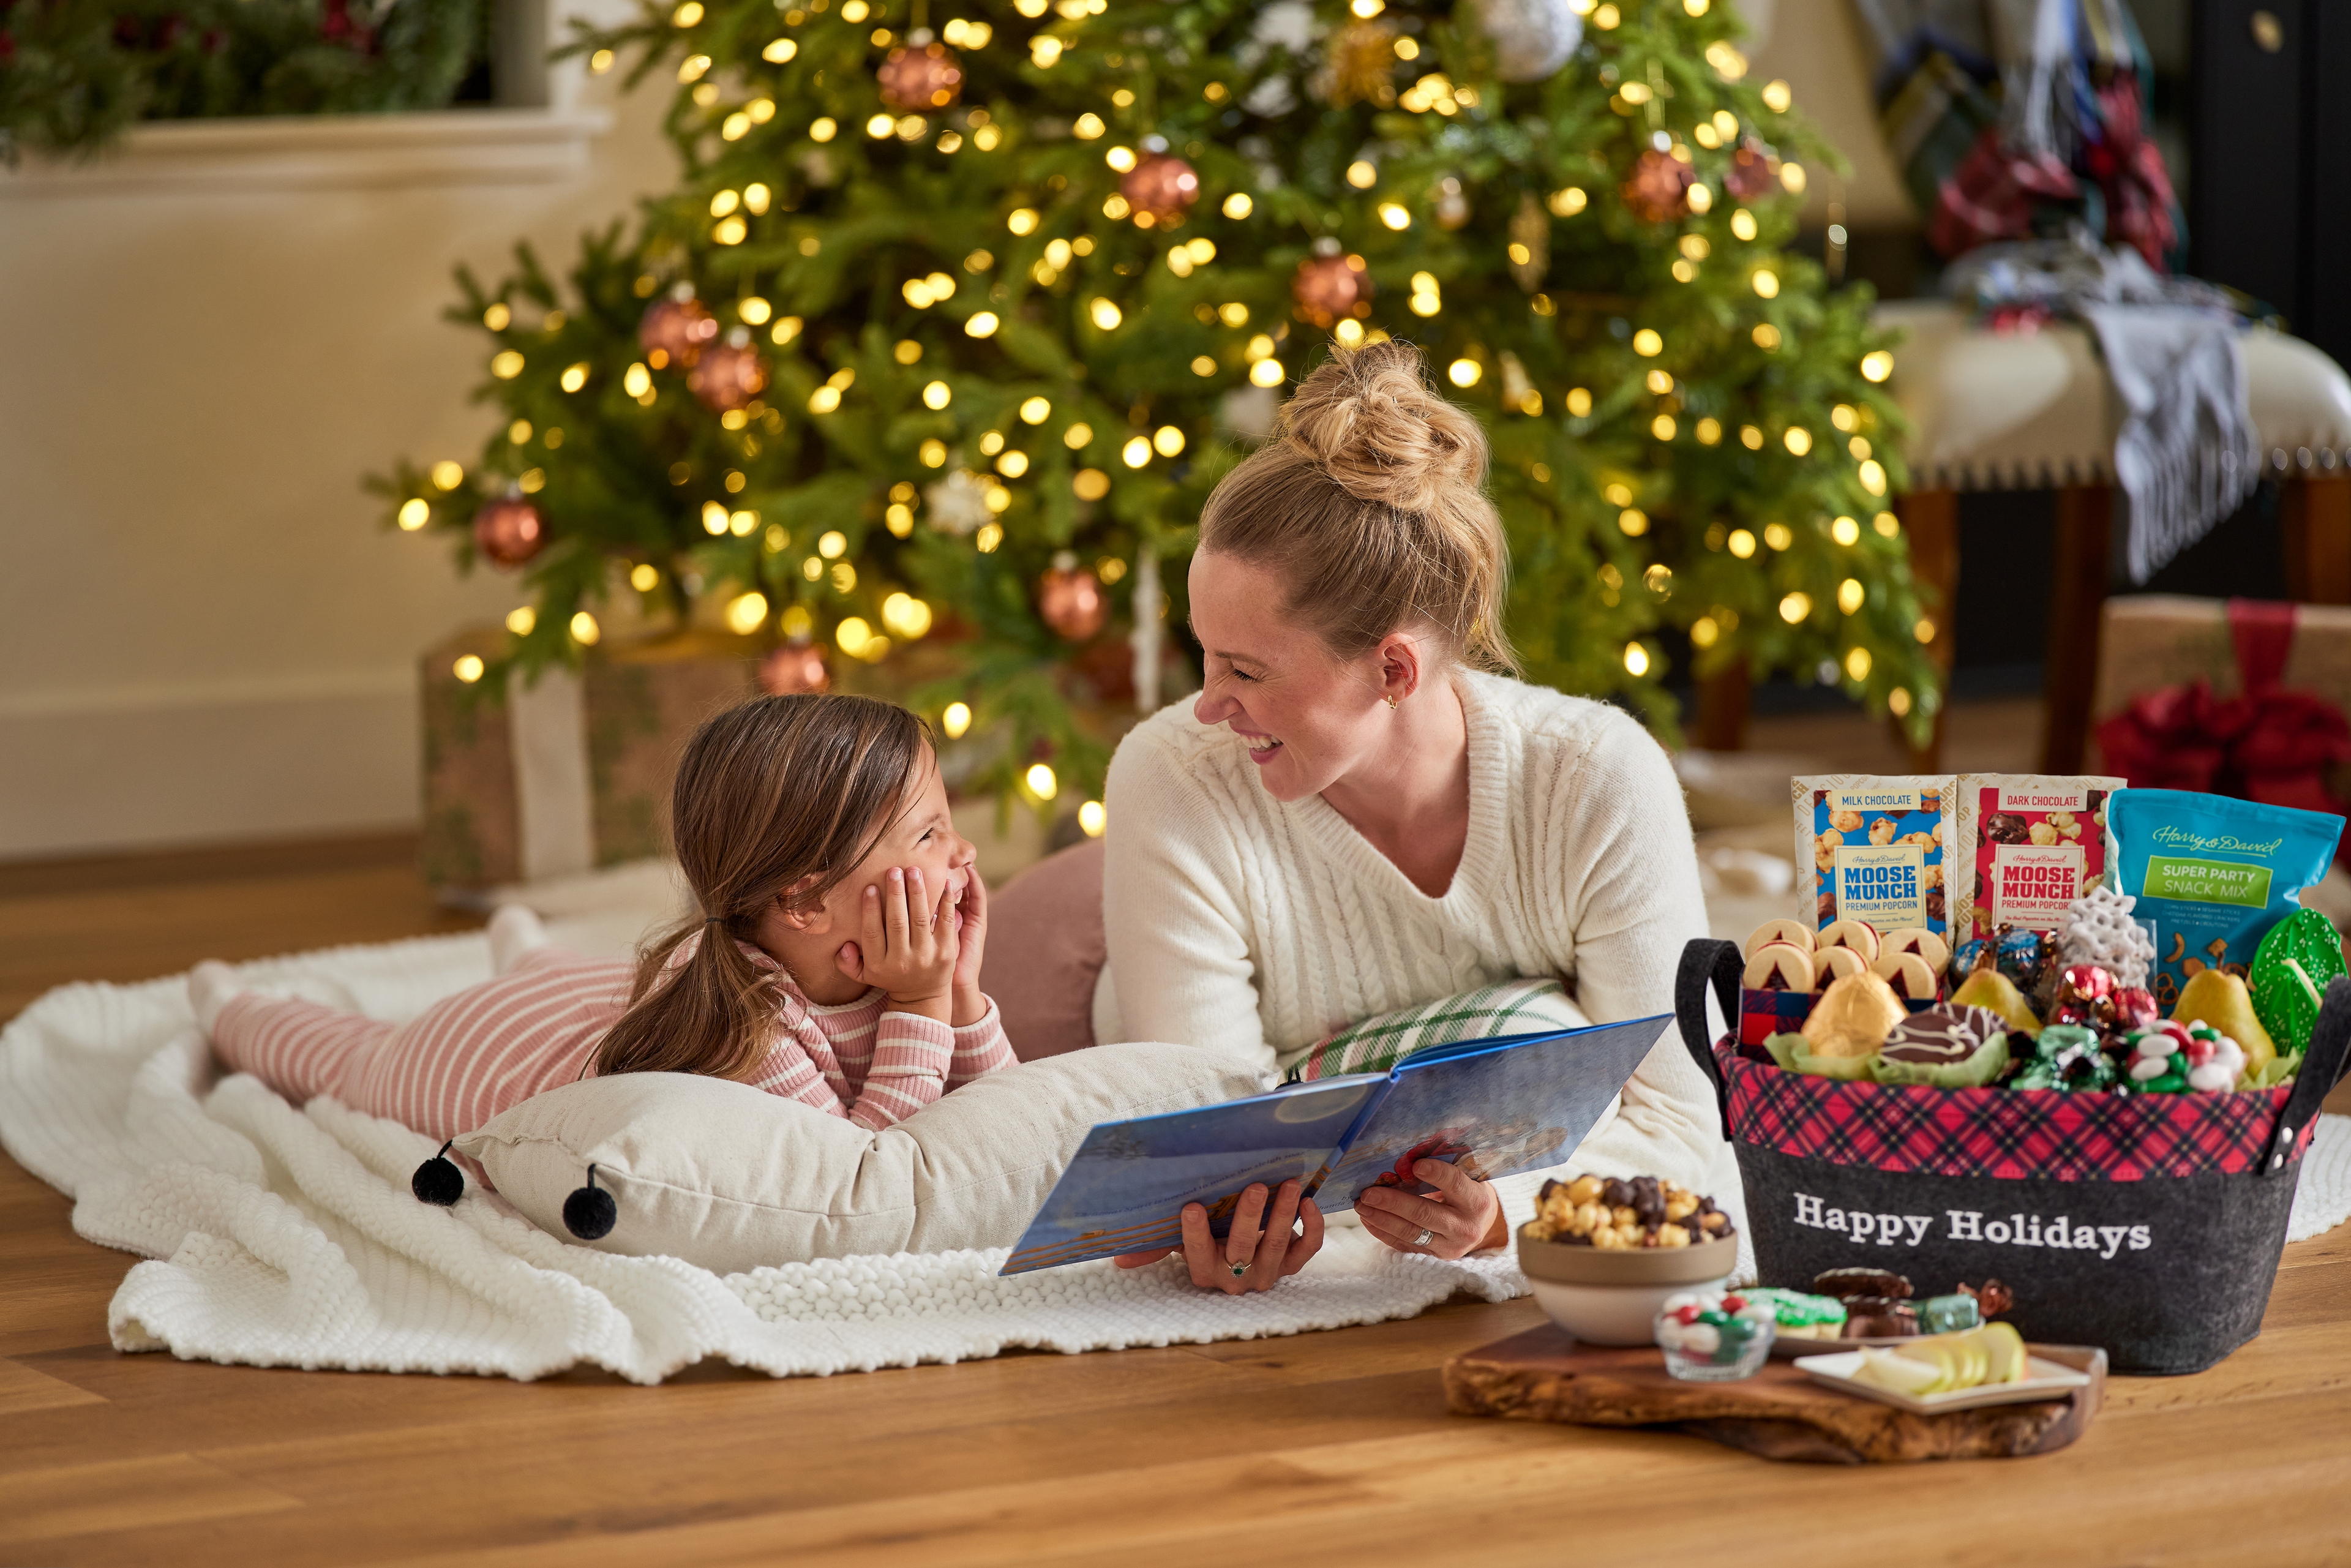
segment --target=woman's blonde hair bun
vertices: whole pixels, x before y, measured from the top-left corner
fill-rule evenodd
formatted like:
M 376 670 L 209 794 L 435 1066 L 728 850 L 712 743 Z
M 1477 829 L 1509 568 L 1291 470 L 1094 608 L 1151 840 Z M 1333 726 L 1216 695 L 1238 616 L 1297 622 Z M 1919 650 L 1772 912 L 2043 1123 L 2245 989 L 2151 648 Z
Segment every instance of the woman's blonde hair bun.
M 1485 476 L 1489 450 L 1484 430 L 1469 413 L 1437 393 L 1426 379 L 1420 350 L 1406 342 L 1384 341 L 1351 348 L 1334 343 L 1331 359 L 1307 378 L 1280 413 L 1278 429 L 1319 461 L 1335 482 L 1356 498 L 1407 512 L 1431 512 L 1451 493 L 1479 490 Z
M 1383 341 L 1352 348 L 1333 343 L 1330 359 L 1306 378 L 1278 415 L 1277 436 L 1223 479 L 1202 509 L 1199 548 L 1273 567 L 1289 583 L 1289 612 L 1313 628 L 1339 657 L 1355 658 L 1403 627 L 1428 626 L 1443 635 L 1454 653 L 1485 667 L 1515 671 L 1518 665 L 1500 626 L 1509 557 L 1499 515 L 1484 486 L 1489 448 L 1480 423 L 1428 384 L 1420 350 L 1406 342 Z

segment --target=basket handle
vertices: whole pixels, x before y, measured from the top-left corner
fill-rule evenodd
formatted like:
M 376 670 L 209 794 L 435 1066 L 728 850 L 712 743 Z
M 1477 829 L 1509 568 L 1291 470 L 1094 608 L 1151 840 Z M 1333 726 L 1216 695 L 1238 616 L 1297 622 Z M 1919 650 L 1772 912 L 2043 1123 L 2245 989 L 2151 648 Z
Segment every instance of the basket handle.
M 2266 1176 L 2284 1169 L 2294 1152 L 2295 1140 L 2319 1113 L 2321 1104 L 2342 1075 L 2351 1049 L 2351 977 L 2337 977 L 2327 988 L 2305 1058 L 2279 1121 L 2260 1174 Z
M 1684 1043 L 1715 1090 L 1726 1142 L 1731 1138 L 1728 1088 L 1713 1050 L 1707 1019 L 1706 993 L 1710 980 L 1733 1033 L 1738 1030 L 1743 963 L 1738 944 L 1711 938 L 1696 938 L 1687 943 L 1680 961 L 1676 986 L 1676 1011 Z

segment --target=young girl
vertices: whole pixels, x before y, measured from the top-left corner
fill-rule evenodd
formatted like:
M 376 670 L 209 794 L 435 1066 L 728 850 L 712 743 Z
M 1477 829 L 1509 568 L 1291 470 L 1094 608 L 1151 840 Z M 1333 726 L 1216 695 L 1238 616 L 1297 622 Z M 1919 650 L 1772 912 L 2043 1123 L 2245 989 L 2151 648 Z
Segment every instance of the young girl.
M 864 697 L 805 695 L 758 698 L 707 721 L 686 747 L 673 793 L 673 836 L 681 868 L 702 912 L 642 948 L 637 962 L 585 960 L 552 946 L 529 911 L 501 909 L 491 927 L 495 978 L 454 994 L 402 1026 L 239 989 L 225 965 L 200 964 L 190 977 L 191 998 L 220 1059 L 298 1102 L 321 1093 L 443 1140 L 474 1129 L 526 1098 L 594 1072 L 684 1071 L 733 1079 L 878 1130 L 1014 1060 L 992 1001 L 978 990 L 987 905 L 971 844 L 956 833 L 927 729 L 905 710 Z

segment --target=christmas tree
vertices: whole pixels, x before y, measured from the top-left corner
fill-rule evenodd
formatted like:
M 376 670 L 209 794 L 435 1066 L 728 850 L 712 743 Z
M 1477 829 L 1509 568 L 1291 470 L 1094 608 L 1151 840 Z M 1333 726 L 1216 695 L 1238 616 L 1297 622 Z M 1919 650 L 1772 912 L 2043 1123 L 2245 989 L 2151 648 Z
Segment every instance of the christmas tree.
M 483 392 L 509 419 L 475 469 L 404 465 L 379 485 L 401 527 L 457 529 L 463 552 L 525 569 L 538 604 L 515 617 L 510 662 L 575 657 L 605 594 L 630 593 L 682 618 L 700 601 L 741 632 L 777 639 L 770 685 L 812 685 L 925 641 L 942 676 L 910 692 L 946 729 L 999 737 L 979 787 L 1097 791 L 1106 752 L 1072 702 L 1153 700 L 1162 618 L 1182 649 L 1182 564 L 1201 501 L 1330 342 L 1405 337 L 1489 427 L 1515 569 L 1508 626 L 1534 680 L 1625 701 L 1670 735 L 1669 654 L 1832 681 L 1924 734 L 1938 695 L 1889 488 L 1901 484 L 1887 345 L 1869 329 L 1865 288 L 1832 293 L 1817 263 L 1788 251 L 1807 164 L 1833 157 L 1793 114 L 1785 84 L 1750 81 L 1736 17 L 1710 0 L 1465 0 L 1453 11 L 1381 0 L 691 0 L 574 47 L 678 84 L 667 124 L 687 170 L 679 191 L 646 204 L 634 227 L 590 237 L 562 289 L 533 257 L 452 311 L 495 338 Z

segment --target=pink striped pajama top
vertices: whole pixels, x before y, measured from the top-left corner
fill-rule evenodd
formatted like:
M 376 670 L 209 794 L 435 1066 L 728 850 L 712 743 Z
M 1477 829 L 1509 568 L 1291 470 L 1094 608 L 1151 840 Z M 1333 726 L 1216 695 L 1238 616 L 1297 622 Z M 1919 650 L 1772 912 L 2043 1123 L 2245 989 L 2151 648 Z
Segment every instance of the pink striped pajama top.
M 394 1025 L 303 1001 L 240 994 L 223 1009 L 212 1035 L 215 1051 L 231 1069 L 253 1072 L 297 1103 L 320 1094 L 444 1140 L 475 1129 L 525 1099 L 585 1076 L 598 1043 L 625 1009 L 635 967 L 626 961 L 584 959 L 545 946 L 527 955 L 509 973 L 446 997 L 407 1023 Z M 778 974 L 776 1037 L 768 1055 L 748 1084 L 872 1128 L 883 1128 L 935 1102 L 946 1092 L 1015 1062 L 995 1004 L 974 1024 L 956 1028 L 917 1015 L 887 1011 L 887 994 L 877 988 L 848 1004 L 813 1005 L 788 975 Z M 762 949 L 737 944 L 756 965 L 771 972 L 780 968 Z M 681 946 L 681 964 L 698 935 Z

